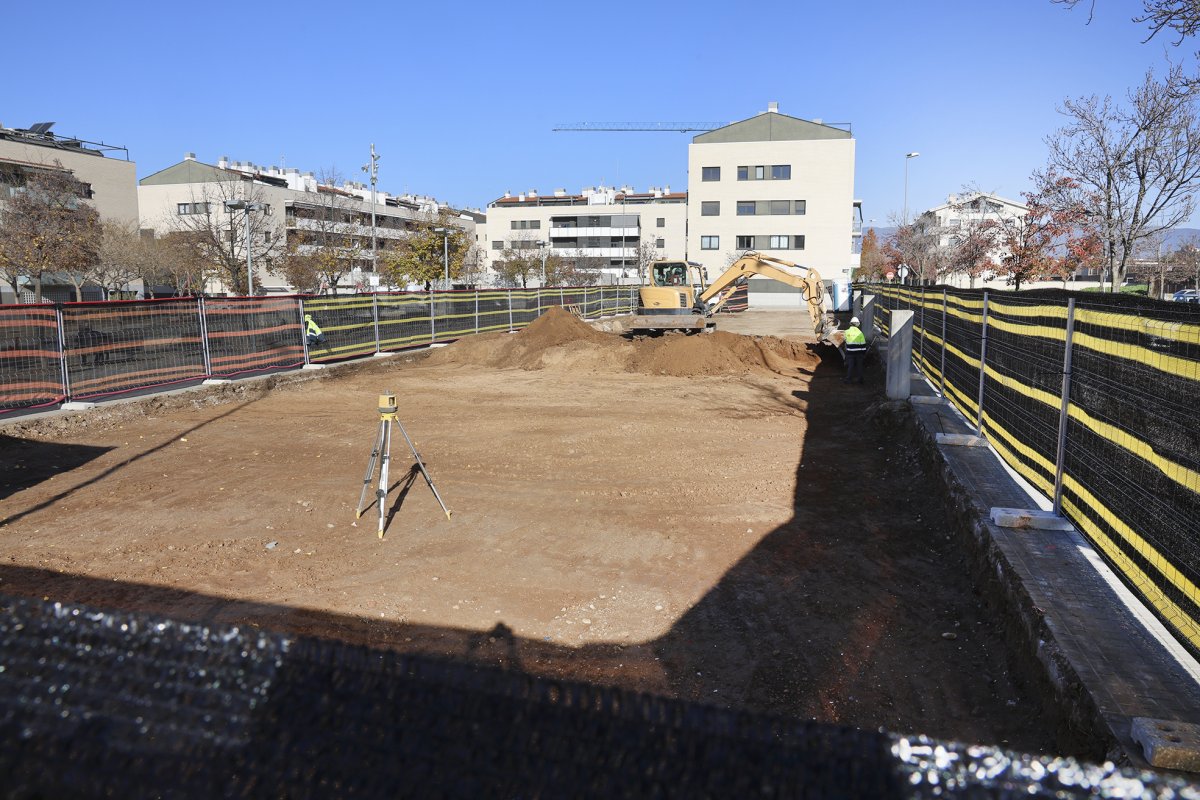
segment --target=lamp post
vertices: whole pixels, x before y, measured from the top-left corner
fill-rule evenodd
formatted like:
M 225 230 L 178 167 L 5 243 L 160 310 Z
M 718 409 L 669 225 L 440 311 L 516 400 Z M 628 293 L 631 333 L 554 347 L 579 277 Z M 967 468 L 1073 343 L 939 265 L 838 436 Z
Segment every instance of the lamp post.
M 250 216 L 252 212 L 265 209 L 264 204 L 239 200 L 226 200 L 224 204 L 227 210 L 231 215 L 236 210 L 243 210 L 245 223 L 245 241 L 247 268 L 247 296 L 253 296 L 252 250 Z
M 376 188 L 378 172 L 378 163 L 380 156 L 375 152 L 373 142 L 370 146 L 370 164 L 362 166 L 362 171 L 369 173 L 371 186 L 371 256 L 372 272 L 378 275 L 377 264 L 376 212 Z
M 908 163 L 911 159 L 919 156 L 920 154 L 914 151 L 906 154 L 905 157 L 904 199 L 903 216 L 903 224 L 908 225 Z
M 548 242 L 539 240 L 535 243 L 541 250 L 541 286 L 545 288 L 546 282 L 546 250 L 548 246 Z
M 449 228 L 438 227 L 433 229 L 435 233 L 439 233 L 443 235 L 443 256 L 444 276 L 445 288 L 450 290 L 450 283 L 448 265 L 448 244 Z

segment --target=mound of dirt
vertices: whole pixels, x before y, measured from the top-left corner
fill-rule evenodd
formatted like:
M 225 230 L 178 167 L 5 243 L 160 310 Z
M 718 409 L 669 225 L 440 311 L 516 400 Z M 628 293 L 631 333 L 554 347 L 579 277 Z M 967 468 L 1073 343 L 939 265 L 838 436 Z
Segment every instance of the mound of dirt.
M 434 364 L 469 364 L 496 368 L 545 369 L 569 369 L 593 372 L 631 372 L 682 377 L 737 375 L 760 371 L 768 371 L 791 376 L 811 369 L 818 359 L 801 344 L 772 337 L 750 337 L 721 331 L 705 335 L 672 334 L 629 342 L 616 335 L 600 331 L 561 308 L 553 308 L 516 335 L 500 334 L 467 337 L 431 355 L 429 361 Z
M 683 377 L 744 374 L 757 371 L 768 371 L 795 376 L 798 369 L 812 368 L 817 360 L 803 345 L 771 337 L 751 337 L 720 331 L 705 335 L 672 335 L 640 342 L 627 367 L 629 371 Z
M 431 355 L 429 361 L 433 364 L 468 364 L 498 368 L 517 368 L 531 370 L 558 368 L 581 369 L 591 371 L 623 371 L 630 345 L 619 337 L 598 331 L 574 315 L 556 306 L 515 335 L 500 333 L 466 337 Z

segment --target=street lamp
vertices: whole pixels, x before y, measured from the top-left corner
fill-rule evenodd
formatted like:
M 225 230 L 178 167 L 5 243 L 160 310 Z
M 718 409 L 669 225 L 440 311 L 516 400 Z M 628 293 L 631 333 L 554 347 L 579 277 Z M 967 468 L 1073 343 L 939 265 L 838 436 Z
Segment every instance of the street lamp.
M 919 152 L 911 152 L 906 154 L 905 159 L 904 199 L 903 222 L 904 226 L 908 224 L 908 163 L 911 159 L 919 156 Z
M 378 275 L 377 262 L 376 210 L 376 188 L 378 173 L 378 163 L 380 156 L 375 152 L 373 142 L 370 146 L 370 163 L 362 167 L 362 171 L 369 174 L 371 186 L 371 252 L 372 272 Z
M 548 246 L 548 242 L 539 240 L 534 243 L 541 249 L 541 284 L 544 288 L 546 284 L 546 250 Z
M 266 206 L 261 203 L 249 202 L 242 200 L 226 200 L 224 204 L 227 210 L 231 215 L 236 210 L 244 210 L 245 228 L 245 241 L 248 285 L 247 290 L 247 296 L 253 296 L 252 250 L 250 216 L 253 211 L 264 210 Z
M 450 283 L 448 267 L 448 237 L 450 232 L 448 228 L 438 227 L 433 229 L 435 233 L 439 233 L 443 235 L 444 243 L 443 254 L 444 278 L 446 289 L 450 289 Z

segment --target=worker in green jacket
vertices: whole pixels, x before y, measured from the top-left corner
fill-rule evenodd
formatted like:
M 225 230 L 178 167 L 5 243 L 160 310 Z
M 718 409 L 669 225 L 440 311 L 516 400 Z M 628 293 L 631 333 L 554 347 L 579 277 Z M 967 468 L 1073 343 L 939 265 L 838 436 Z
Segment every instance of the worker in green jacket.
M 850 325 L 845 332 L 844 344 L 847 373 L 843 379 L 844 383 L 863 383 L 863 367 L 868 347 L 866 338 L 859 326 L 861 321 L 856 317 L 851 317 Z
M 315 345 L 323 345 L 327 339 L 310 314 L 304 315 L 306 344 L 310 349 Z

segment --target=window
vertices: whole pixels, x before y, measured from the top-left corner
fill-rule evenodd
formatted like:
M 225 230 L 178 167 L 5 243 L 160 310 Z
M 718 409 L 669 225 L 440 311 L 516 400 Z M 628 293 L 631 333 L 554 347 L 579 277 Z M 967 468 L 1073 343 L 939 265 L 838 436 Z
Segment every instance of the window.
M 790 249 L 791 237 L 787 235 L 770 235 L 769 240 L 768 249 Z
M 540 220 L 511 220 L 511 230 L 523 230 L 540 229 Z
M 701 250 L 715 250 L 719 249 L 719 236 L 701 236 Z
M 182 215 L 203 214 L 208 213 L 209 207 L 209 202 L 199 202 L 197 203 L 181 203 L 177 204 L 177 214 Z
M 791 214 L 792 202 L 788 200 L 771 200 L 769 203 L 769 215 L 787 215 Z
M 793 200 L 794 206 L 794 215 L 806 215 L 806 200 Z
M 491 243 L 493 250 L 501 250 L 504 248 L 504 244 L 503 240 L 495 240 Z
M 805 250 L 805 235 L 795 235 L 793 238 L 793 249 L 798 250 Z
M 662 237 L 655 240 L 655 247 L 658 249 L 665 249 L 665 241 Z
M 720 181 L 720 172 L 721 168 L 719 166 L 713 167 L 707 166 L 702 168 L 702 181 Z
M 701 206 L 701 216 L 719 216 L 720 212 L 720 201 L 702 201 Z
M 741 250 L 751 250 L 755 249 L 755 237 L 752 235 L 740 235 L 736 237 L 736 249 Z
M 736 212 L 738 216 L 750 216 L 756 214 L 757 206 L 756 201 L 738 201 Z
M 665 227 L 665 218 L 657 218 L 656 223 L 656 227 L 661 228 Z
M 787 180 L 791 178 L 791 165 L 757 165 L 753 166 L 737 166 L 737 177 L 738 181 L 753 180 Z

